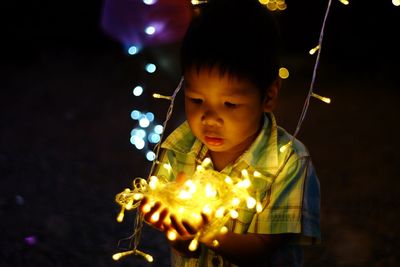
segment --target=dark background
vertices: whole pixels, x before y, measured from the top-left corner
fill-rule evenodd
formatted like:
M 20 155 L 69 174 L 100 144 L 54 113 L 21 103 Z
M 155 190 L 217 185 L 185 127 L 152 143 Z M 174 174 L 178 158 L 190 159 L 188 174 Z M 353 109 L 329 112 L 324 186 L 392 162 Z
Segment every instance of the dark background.
M 149 266 L 142 260 L 131 256 L 114 263 L 110 257 L 117 249 L 118 241 L 132 234 L 134 213 L 127 214 L 124 223 L 114 221 L 120 209 L 114 201 L 115 194 L 130 186 L 133 177 L 145 177 L 150 166 L 144 155 L 129 143 L 130 130 L 137 125 L 129 118 L 134 108 L 152 110 L 161 121 L 168 107 L 168 102 L 152 100 L 149 92 L 137 99 L 131 92 L 134 85 L 142 81 L 159 92 L 170 95 L 179 80 L 178 43 L 146 48 L 140 54 L 133 57 L 126 54 L 119 42 L 105 35 L 100 27 L 102 1 L 9 1 L 2 4 L 2 16 L 0 115 L 0 266 Z M 399 163 L 398 124 L 399 54 L 400 42 L 395 38 L 399 31 L 400 7 L 392 6 L 391 1 L 358 1 L 345 6 L 334 0 L 327 24 L 315 92 L 333 98 L 330 106 L 313 99 L 299 137 L 309 148 L 321 182 L 322 198 L 322 245 L 307 248 L 305 266 L 396 266 L 400 265 L 398 216 L 400 176 Z M 308 50 L 316 45 L 327 1 L 287 1 L 289 8 L 279 15 L 283 34 L 284 64 L 290 71 L 290 78 L 284 81 L 276 116 L 280 125 L 293 132 L 309 87 L 315 57 L 308 55 Z M 168 266 L 169 252 L 162 235 L 145 227 L 140 246 L 155 257 L 154 266 Z M 162 67 L 153 75 L 146 74 L 142 67 L 147 60 L 154 60 Z M 167 132 L 182 120 L 182 103 L 178 98 L 174 117 Z M 30 246 L 25 240 L 26 236 L 36 238 L 36 243 Z

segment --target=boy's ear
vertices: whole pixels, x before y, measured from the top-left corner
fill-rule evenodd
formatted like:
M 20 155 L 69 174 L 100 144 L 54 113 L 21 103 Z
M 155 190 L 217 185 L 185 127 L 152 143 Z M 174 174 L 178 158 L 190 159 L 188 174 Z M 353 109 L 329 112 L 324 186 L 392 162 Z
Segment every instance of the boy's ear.
M 265 94 L 264 105 L 264 112 L 272 112 L 274 109 L 277 103 L 278 94 L 281 87 L 282 79 L 278 76 L 272 84 L 267 90 Z

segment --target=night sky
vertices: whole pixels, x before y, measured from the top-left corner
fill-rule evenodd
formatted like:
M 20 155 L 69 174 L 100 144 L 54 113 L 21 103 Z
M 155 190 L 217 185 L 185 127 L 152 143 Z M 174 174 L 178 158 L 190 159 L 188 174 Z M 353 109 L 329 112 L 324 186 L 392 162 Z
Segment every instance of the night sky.
M 135 84 L 141 83 L 169 95 L 179 80 L 178 52 L 179 42 L 146 48 L 137 56 L 128 56 L 121 43 L 101 30 L 102 1 L 7 1 L 2 4 L 1 79 L 0 104 L 0 266 L 149 266 L 140 259 L 128 258 L 116 263 L 111 260 L 120 239 L 129 236 L 133 228 L 133 212 L 122 225 L 114 221 L 119 211 L 113 197 L 129 185 L 134 177 L 146 175 L 150 166 L 143 154 L 129 143 L 130 131 L 135 126 L 129 115 L 134 108 L 152 110 L 161 122 L 169 103 L 152 100 L 149 91 L 139 99 L 130 93 Z M 399 118 L 398 92 L 400 84 L 399 76 L 400 42 L 397 38 L 400 22 L 400 7 L 394 7 L 390 0 L 372 1 L 353 0 L 348 7 L 334 0 L 326 28 L 316 86 L 317 93 L 331 97 L 333 102 L 329 105 L 313 100 L 299 137 L 310 150 L 321 183 L 322 197 L 322 245 L 306 249 L 305 266 L 396 266 L 400 264 L 398 215 L 400 179 L 398 145 Z M 308 50 L 317 44 L 327 1 L 288 1 L 288 9 L 278 15 L 283 38 L 283 63 L 290 71 L 290 78 L 284 81 L 276 116 L 280 125 L 293 133 L 310 82 L 315 57 L 308 55 Z M 168 266 L 169 254 L 165 241 L 159 233 L 146 228 L 142 243 L 143 248 L 155 256 L 154 266 Z M 161 70 L 152 76 L 144 72 L 142 67 L 148 59 L 159 64 Z M 175 114 L 168 132 L 183 119 L 182 101 L 178 99 Z

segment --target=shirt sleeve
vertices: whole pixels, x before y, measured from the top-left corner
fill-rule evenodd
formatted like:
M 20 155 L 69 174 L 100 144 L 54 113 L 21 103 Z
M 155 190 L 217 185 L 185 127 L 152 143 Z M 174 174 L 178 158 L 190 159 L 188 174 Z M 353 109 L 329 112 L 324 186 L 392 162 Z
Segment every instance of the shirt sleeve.
M 301 233 L 301 239 L 295 243 L 309 243 L 320 239 L 319 217 L 320 209 L 320 192 L 319 183 L 310 159 L 307 155 L 306 157 L 298 158 L 294 157 L 289 160 L 275 180 L 267 190 L 263 202 L 264 210 L 260 213 L 255 215 L 250 224 L 248 231 L 249 233 L 270 234 L 295 233 Z

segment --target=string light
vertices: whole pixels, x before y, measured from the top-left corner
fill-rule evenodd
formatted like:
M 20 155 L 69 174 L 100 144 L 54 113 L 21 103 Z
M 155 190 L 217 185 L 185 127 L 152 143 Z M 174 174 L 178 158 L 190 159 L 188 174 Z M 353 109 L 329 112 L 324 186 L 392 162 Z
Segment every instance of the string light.
M 156 93 L 154 93 L 153 96 L 154 98 L 161 99 L 172 100 L 172 97 L 171 96 L 167 96 Z
M 138 47 L 133 45 L 129 47 L 128 50 L 128 54 L 130 55 L 134 55 L 138 53 L 139 51 Z
M 318 44 L 317 46 L 311 49 L 310 48 L 309 54 L 312 55 L 313 55 L 319 50 L 320 46 Z
M 144 91 L 142 86 L 137 86 L 133 89 L 132 93 L 133 91 L 133 95 L 138 96 L 142 95 L 143 91 Z
M 347 5 L 349 4 L 349 1 L 347 0 L 339 0 L 342 4 Z
M 320 100 L 328 104 L 332 103 L 331 102 L 331 99 L 330 98 L 321 96 L 315 93 L 312 93 L 311 96 Z
M 239 214 L 237 209 L 245 205 L 250 209 L 256 210 L 261 204 L 257 199 L 248 192 L 252 185 L 251 180 L 259 177 L 251 176 L 246 169 L 241 171 L 241 178 L 238 177 L 227 179 L 225 175 L 211 168 L 211 158 L 206 158 L 196 169 L 192 177 L 188 177 L 185 181 L 179 182 L 171 182 L 161 179 L 156 176 L 151 176 L 147 181 L 137 177 L 132 189 L 126 189 L 116 196 L 116 202 L 121 205 L 121 210 L 120 214 L 123 214 L 127 206 L 134 207 L 138 207 L 138 200 L 145 196 L 148 198 L 150 203 L 159 202 L 168 207 L 169 211 L 176 216 L 178 220 L 187 220 L 194 224 L 200 224 L 202 220 L 200 214 L 203 213 L 210 215 L 215 214 L 215 216 L 211 216 L 209 225 L 201 229 L 189 245 L 188 249 L 193 251 L 196 250 L 200 239 L 205 236 L 209 236 L 219 232 L 224 232 L 227 230 L 225 225 L 229 220 L 238 218 Z M 151 216 L 150 221 L 156 222 L 159 218 L 160 214 L 157 212 Z M 148 203 L 143 206 L 143 212 L 149 212 L 152 205 Z M 167 236 L 171 241 L 176 237 L 174 232 L 168 232 Z M 170 170 L 171 166 L 165 163 L 162 167 Z M 141 179 L 141 182 L 137 183 L 137 179 Z M 124 217 L 119 215 L 118 220 Z M 141 194 L 141 198 L 136 196 Z
M 150 64 L 146 64 L 145 68 L 148 73 L 154 73 L 156 70 L 156 65 L 152 63 L 148 63 Z
M 149 26 L 145 28 L 145 33 L 149 35 L 153 35 L 156 31 L 156 28 L 153 26 Z
M 392 4 L 395 6 L 400 6 L 400 0 L 392 0 Z

